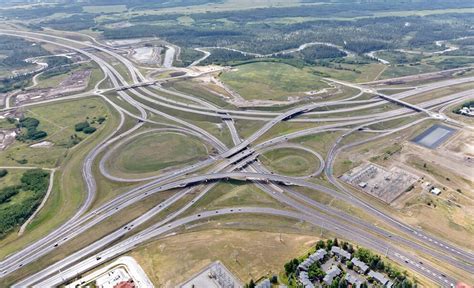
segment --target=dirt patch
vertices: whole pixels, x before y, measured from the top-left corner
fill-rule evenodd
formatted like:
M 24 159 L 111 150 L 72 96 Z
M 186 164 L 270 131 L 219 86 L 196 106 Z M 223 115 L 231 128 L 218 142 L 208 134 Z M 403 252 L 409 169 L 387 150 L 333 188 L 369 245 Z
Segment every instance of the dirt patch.
M 451 152 L 460 154 L 464 157 L 467 157 L 474 158 L 474 133 L 468 130 L 459 133 L 448 143 L 445 146 L 442 150 L 446 150 Z
M 143 268 L 154 284 L 158 287 L 172 287 L 187 280 L 209 264 L 217 260 L 221 261 L 229 270 L 243 282 L 247 282 L 252 278 L 257 279 L 265 275 L 278 274 L 283 268 L 284 263 L 308 250 L 317 241 L 317 237 L 256 231 L 228 230 L 208 230 L 181 234 L 156 241 L 136 250 L 132 255 Z
M 15 141 L 15 138 L 17 134 L 16 131 L 16 129 L 3 129 L 5 130 L 0 130 L 0 151 L 4 150 Z
M 87 88 L 90 76 L 91 76 L 91 70 L 80 70 L 73 73 L 63 81 L 56 87 L 52 88 L 37 89 L 33 89 L 16 95 L 15 100 L 15 105 L 19 106 L 20 105 L 27 102 L 35 102 L 54 98 L 63 96 L 71 93 L 78 92 L 82 91 Z
M 47 141 L 43 141 L 38 143 L 37 143 L 30 146 L 32 148 L 50 148 L 55 145 L 54 144 L 54 143 Z

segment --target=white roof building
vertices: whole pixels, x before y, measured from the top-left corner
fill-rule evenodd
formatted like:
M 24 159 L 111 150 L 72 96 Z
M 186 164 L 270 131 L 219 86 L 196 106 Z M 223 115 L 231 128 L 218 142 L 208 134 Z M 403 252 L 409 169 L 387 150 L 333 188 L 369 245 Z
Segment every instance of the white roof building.
M 470 116 L 474 116 L 474 107 L 470 106 L 471 107 L 462 107 L 459 111 L 461 114 Z
M 431 189 L 430 192 L 435 195 L 439 195 L 441 192 L 442 191 L 438 188 L 435 187 Z

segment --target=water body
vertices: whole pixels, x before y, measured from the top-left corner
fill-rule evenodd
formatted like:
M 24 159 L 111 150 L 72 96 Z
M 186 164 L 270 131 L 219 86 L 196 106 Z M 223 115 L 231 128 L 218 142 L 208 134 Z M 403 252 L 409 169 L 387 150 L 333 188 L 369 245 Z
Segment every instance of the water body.
M 433 125 L 422 133 L 415 137 L 412 141 L 417 144 L 431 149 L 435 149 L 451 137 L 451 136 L 456 130 L 452 128 L 446 126 L 440 125 Z

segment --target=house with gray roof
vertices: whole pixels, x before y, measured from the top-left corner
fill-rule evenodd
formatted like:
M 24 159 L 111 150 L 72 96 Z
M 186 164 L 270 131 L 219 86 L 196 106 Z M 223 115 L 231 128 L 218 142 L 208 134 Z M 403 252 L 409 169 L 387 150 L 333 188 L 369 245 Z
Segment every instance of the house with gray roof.
M 333 265 L 326 273 L 326 274 L 323 279 L 323 282 L 329 285 L 331 284 L 334 278 L 341 274 L 342 271 L 336 266 Z
M 332 246 L 331 251 L 331 252 L 339 258 L 342 259 L 350 259 L 351 257 L 351 253 L 348 252 L 341 248 L 336 246 Z
M 355 270 L 361 274 L 364 274 L 368 272 L 369 270 L 369 266 L 357 258 L 355 257 L 350 261 L 352 262 L 354 266 L 354 270 Z
M 263 280 L 261 283 L 260 283 L 256 285 L 256 288 L 271 288 L 271 285 L 272 287 L 270 280 L 268 279 Z
M 381 284 L 385 286 L 390 283 L 391 283 L 390 286 L 394 284 L 392 283 L 391 282 L 389 278 L 388 278 L 383 274 L 378 272 L 372 271 L 371 270 L 368 274 L 368 276 L 372 277 L 375 280 Z
M 327 253 L 325 249 L 319 249 L 314 253 L 312 254 L 306 259 L 301 263 L 299 264 L 298 269 L 301 270 L 307 271 L 312 264 L 323 259 Z
M 301 283 L 302 284 L 304 288 L 313 288 L 315 287 L 311 281 L 309 280 L 308 273 L 305 271 L 301 271 L 298 278 Z
M 348 283 L 352 285 L 352 287 L 359 288 L 361 286 L 362 282 L 361 280 L 354 276 L 350 274 L 346 274 L 346 276 L 344 278 Z

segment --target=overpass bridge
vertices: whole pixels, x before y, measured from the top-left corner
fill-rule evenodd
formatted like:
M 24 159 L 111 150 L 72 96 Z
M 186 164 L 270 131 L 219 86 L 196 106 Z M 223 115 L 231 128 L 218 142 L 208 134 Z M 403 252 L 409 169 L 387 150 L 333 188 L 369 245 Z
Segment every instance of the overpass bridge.
M 113 88 L 113 90 L 118 91 L 123 91 L 125 90 L 149 86 L 154 85 L 159 81 L 145 81 L 147 82 L 142 82 L 130 85 L 121 86 Z
M 430 116 L 432 116 L 430 111 L 414 104 L 409 103 L 405 101 L 383 94 L 379 93 L 376 94 L 376 95 L 381 98 L 385 100 L 407 108 L 409 108 L 416 111 L 417 112 L 421 112 L 426 113 Z

